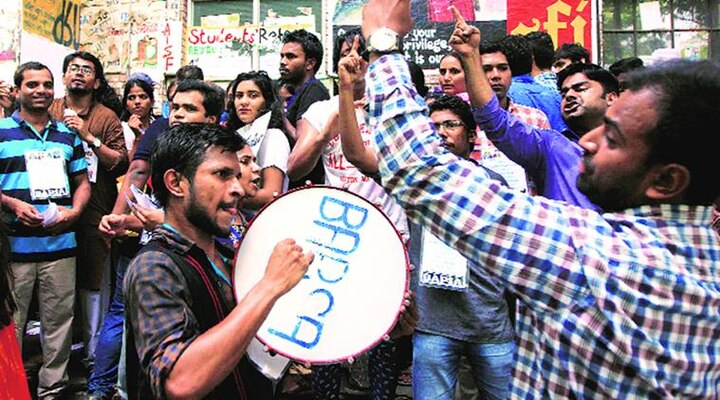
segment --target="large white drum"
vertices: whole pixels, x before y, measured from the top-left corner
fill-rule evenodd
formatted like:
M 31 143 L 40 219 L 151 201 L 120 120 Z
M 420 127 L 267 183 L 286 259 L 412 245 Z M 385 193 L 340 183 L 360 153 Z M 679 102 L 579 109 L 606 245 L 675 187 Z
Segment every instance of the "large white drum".
M 250 223 L 237 252 L 233 274 L 235 294 L 240 301 L 262 277 L 271 253 L 277 242 L 286 238 L 292 238 L 307 251 L 311 251 L 316 255 L 306 275 L 296 287 L 279 299 L 258 332 L 257 338 L 273 351 L 295 360 L 313 364 L 330 363 L 350 359 L 372 347 L 385 338 L 397 320 L 408 284 L 408 259 L 402 240 L 390 221 L 377 207 L 361 197 L 340 189 L 321 186 L 313 186 L 292 191 L 280 196 L 260 211 Z

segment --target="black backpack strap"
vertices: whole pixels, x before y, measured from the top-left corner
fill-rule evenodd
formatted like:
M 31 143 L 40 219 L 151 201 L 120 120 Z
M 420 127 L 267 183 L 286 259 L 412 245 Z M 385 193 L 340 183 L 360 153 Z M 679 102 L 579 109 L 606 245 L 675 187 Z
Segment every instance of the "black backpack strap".
M 209 261 L 201 250 L 194 246 L 187 254 L 182 255 L 163 244 L 159 239 L 155 238 L 142 248 L 139 254 L 146 251 L 158 251 L 167 255 L 180 270 L 187 283 L 192 301 L 189 305 L 198 323 L 201 333 L 209 330 L 227 316 L 234 306 L 225 302 L 220 295 L 220 283 L 215 275 L 208 272 L 212 269 Z M 207 398 L 223 399 L 228 398 L 253 399 L 272 399 L 272 383 L 253 367 L 245 356 L 235 369 Z M 127 355 L 128 371 L 133 371 L 129 365 L 133 365 L 137 374 L 128 374 L 128 393 L 137 393 L 140 399 L 148 398 L 151 393 L 145 376 L 139 362 L 130 329 L 128 336 L 128 350 Z M 131 387 L 130 375 L 134 375 L 137 380 Z M 129 319 L 126 313 L 126 320 L 129 324 Z M 132 353 L 129 349 L 132 342 Z M 130 360 L 131 355 L 135 360 Z

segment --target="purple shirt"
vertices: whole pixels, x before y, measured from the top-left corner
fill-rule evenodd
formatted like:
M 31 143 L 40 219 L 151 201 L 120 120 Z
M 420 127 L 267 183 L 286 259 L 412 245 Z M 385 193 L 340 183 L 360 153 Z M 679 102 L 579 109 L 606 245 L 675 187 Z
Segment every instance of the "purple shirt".
M 534 128 L 520 121 L 514 116 L 501 108 L 495 96 L 489 103 L 482 107 L 472 109 L 475 120 L 495 146 L 509 158 L 524 168 L 527 174 L 534 180 L 541 195 L 551 199 L 565 201 L 574 205 L 595 210 L 599 208 L 577 189 L 578 165 L 582 157 L 583 150 L 578 144 L 568 139 L 557 131 Z

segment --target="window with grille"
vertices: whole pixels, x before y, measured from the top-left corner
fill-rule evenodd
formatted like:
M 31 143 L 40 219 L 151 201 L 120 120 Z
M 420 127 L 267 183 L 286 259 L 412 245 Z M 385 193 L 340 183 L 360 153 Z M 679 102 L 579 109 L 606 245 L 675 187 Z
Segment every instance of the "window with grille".
M 703 59 L 720 60 L 720 22 L 718 16 L 720 12 L 720 0 L 667 0 L 653 1 L 631 0 L 602 0 L 602 45 L 601 62 L 606 65 L 623 58 L 634 56 L 642 58 L 646 63 L 658 58 L 662 58 L 664 53 L 669 57 L 678 56 L 689 59 Z

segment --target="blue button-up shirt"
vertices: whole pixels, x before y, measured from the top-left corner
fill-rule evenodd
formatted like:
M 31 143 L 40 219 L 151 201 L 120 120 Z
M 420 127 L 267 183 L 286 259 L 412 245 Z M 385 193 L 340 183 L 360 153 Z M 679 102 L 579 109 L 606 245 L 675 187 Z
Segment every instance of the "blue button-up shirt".
M 489 103 L 482 107 L 473 109 L 473 116 L 480 127 L 497 148 L 513 161 L 522 166 L 537 186 L 538 193 L 548 198 L 565 201 L 582 207 L 594 209 L 598 208 L 582 193 L 577 189 L 578 165 L 581 160 L 583 151 L 579 145 L 556 131 L 539 129 L 533 127 L 522 122 L 512 115 L 501 108 L 496 97 L 493 97 Z
M 537 108 L 543 111 L 548 117 L 552 128 L 560 132 L 562 132 L 568 128 L 562 117 L 561 110 L 561 98 L 558 91 L 536 83 L 533 78 L 528 74 L 513 77 L 511 86 L 508 91 L 508 95 L 515 103 Z

